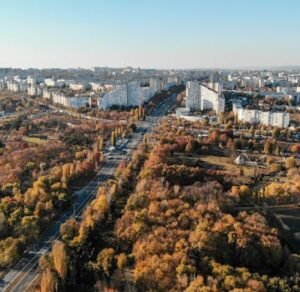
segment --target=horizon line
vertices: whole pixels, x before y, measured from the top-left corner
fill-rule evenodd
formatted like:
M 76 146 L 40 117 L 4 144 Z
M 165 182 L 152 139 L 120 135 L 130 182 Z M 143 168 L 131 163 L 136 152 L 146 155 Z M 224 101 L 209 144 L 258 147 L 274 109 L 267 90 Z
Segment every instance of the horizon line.
M 125 66 L 111 66 L 103 65 L 105 66 L 100 66 L 84 67 L 80 66 L 68 67 L 44 67 L 40 66 L 32 67 L 0 67 L 0 70 L 6 69 L 21 70 L 53 70 L 57 69 L 62 70 L 93 70 L 93 68 L 99 68 L 118 69 L 129 68 L 147 70 L 174 70 L 178 71 L 191 70 L 256 70 L 279 69 L 300 69 L 300 65 L 269 65 L 263 66 L 265 65 L 257 66 L 241 66 L 229 67 L 225 66 L 215 67 L 214 66 L 208 67 L 176 67 L 171 68 L 163 67 L 144 67 L 127 65 Z

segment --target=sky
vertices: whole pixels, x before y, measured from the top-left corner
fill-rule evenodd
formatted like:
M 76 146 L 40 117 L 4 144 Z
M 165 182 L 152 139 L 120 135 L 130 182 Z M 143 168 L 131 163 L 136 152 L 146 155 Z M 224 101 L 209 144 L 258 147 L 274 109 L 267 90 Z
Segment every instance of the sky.
M 185 69 L 192 68 L 224 68 L 280 66 L 300 66 L 300 0 L 143 0 L 0 0 L 0 67 L 37 68 L 66 68 L 102 66 L 119 67 L 129 66 L 147 68 Z

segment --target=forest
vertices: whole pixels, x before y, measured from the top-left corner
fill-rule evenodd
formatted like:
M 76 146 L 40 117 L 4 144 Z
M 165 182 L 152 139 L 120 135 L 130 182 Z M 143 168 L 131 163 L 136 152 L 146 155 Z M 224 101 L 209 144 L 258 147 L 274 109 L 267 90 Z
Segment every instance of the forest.
M 143 142 L 134 153 L 131 161 L 120 163 L 113 179 L 107 182 L 99 188 L 97 196 L 84 213 L 81 220 L 69 219 L 61 228 L 61 240 L 55 242 L 50 254 L 40 259 L 41 278 L 35 286 L 42 291 L 68 291 L 76 288 L 76 291 L 248 291 L 296 291 L 300 290 L 299 275 L 299 254 L 286 254 L 284 242 L 278 229 L 271 225 L 268 219 L 262 212 L 237 210 L 236 206 L 249 195 L 255 179 L 250 177 L 245 180 L 249 185 L 243 185 L 240 177 L 247 176 L 240 171 L 231 172 L 226 169 L 213 168 L 202 158 L 209 153 L 220 157 L 224 153 L 229 156 L 236 151 L 235 140 L 229 128 L 219 131 L 212 130 L 207 137 L 199 138 L 193 134 L 194 129 L 202 127 L 197 123 L 191 124 L 171 118 L 164 118 L 151 134 L 145 134 Z M 295 174 L 299 175 L 297 166 L 292 162 L 283 167 L 291 180 Z M 269 185 L 265 190 L 265 195 L 260 199 L 275 198 L 274 186 Z M 299 196 L 299 187 L 296 182 L 291 192 L 284 188 L 284 192 Z M 273 170 L 266 169 L 267 174 Z
M 21 116 L 14 117 L 8 121 L 1 122 L 0 129 L 1 144 L 0 149 L 0 164 L 2 171 L 0 177 L 0 272 L 10 267 L 26 252 L 27 246 L 33 244 L 50 224 L 72 204 L 72 193 L 86 184 L 102 166 L 104 158 L 103 153 L 104 147 L 109 144 L 113 135 L 115 141 L 130 134 L 138 114 L 139 109 L 125 114 L 120 111 L 120 116 L 128 116 L 128 124 L 113 120 L 99 121 L 87 120 L 52 112 L 35 117 Z

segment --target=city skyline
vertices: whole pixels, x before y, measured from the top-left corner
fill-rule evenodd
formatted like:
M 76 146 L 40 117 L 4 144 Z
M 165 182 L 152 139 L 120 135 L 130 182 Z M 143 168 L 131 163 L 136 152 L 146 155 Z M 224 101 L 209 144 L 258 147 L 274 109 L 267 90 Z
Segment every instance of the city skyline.
M 94 66 L 122 67 L 129 66 L 145 68 L 172 69 L 221 68 L 260 68 L 300 66 L 300 56 L 297 52 L 300 42 L 297 36 L 297 29 L 300 25 L 300 21 L 297 16 L 300 6 L 298 1 L 292 0 L 287 4 L 277 0 L 257 1 L 215 1 L 160 1 L 156 0 L 145 3 L 136 0 L 128 1 L 102 1 L 88 0 L 83 3 L 79 1 L 43 1 L 31 0 L 27 1 L 13 0 L 2 4 L 0 15 L 0 32 L 2 36 L 0 51 L 0 67 L 35 68 L 90 68 Z

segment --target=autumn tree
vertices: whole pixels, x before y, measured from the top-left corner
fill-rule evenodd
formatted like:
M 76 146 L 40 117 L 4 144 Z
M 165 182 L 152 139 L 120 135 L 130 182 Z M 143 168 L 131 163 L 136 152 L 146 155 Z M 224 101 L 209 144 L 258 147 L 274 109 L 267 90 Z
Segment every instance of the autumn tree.
M 114 130 L 111 134 L 111 145 L 114 146 L 116 145 L 116 135 Z
M 267 140 L 264 145 L 264 152 L 266 155 L 270 155 L 272 152 L 272 143 L 268 140 Z
M 52 249 L 52 254 L 54 267 L 61 279 L 63 280 L 66 278 L 69 266 L 69 256 L 68 258 L 66 247 L 64 243 L 60 241 L 56 241 L 53 246 Z
M 57 276 L 56 273 L 49 268 L 42 272 L 41 278 L 40 285 L 41 292 L 55 292 L 59 291 L 59 281 Z
M 104 249 L 98 254 L 97 259 L 96 266 L 101 269 L 102 269 L 105 274 L 105 275 L 109 276 L 114 265 L 115 253 L 114 249 L 110 248 L 105 248 L 107 249 Z
M 286 159 L 285 164 L 286 168 L 289 169 L 293 168 L 297 166 L 296 159 L 294 157 L 290 157 Z

